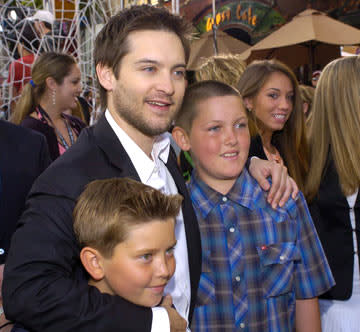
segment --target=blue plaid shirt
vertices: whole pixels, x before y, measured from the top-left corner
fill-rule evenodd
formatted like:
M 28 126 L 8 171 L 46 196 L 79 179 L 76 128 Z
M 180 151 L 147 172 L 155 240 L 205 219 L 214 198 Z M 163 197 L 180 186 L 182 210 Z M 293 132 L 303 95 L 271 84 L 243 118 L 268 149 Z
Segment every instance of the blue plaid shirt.
M 198 292 L 196 305 L 191 328 L 193 332 L 224 332 L 231 331 L 272 332 L 295 331 L 295 300 L 315 297 L 332 287 L 335 283 L 309 213 L 306 203 L 301 193 L 296 200 L 289 199 L 284 207 L 273 210 L 266 200 L 266 195 L 245 168 L 228 195 L 223 195 L 212 189 L 200 180 L 195 169 L 188 185 L 193 205 L 197 215 L 201 234 L 202 248 L 202 272 Z

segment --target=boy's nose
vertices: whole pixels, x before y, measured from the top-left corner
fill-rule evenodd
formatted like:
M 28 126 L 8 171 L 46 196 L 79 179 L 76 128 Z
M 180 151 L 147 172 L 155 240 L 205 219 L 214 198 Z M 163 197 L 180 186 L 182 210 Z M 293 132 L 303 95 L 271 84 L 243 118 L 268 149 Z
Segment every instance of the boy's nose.
M 225 136 L 225 144 L 234 145 L 237 143 L 237 137 L 234 130 L 232 129 L 230 129 L 226 131 Z
M 157 267 L 158 271 L 158 276 L 163 278 L 167 279 L 170 277 L 171 273 L 171 263 L 165 258 L 161 258 L 163 259 L 160 259 Z

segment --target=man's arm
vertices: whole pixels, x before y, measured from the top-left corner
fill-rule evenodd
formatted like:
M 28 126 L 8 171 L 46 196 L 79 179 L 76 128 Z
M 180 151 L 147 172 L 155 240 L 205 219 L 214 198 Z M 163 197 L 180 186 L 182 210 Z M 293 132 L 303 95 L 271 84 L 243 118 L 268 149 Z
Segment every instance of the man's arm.
M 319 307 L 318 302 L 318 298 L 317 297 L 309 299 L 296 300 L 296 319 L 295 317 L 296 325 L 296 332 L 321 332 L 321 324 Z
M 41 135 L 42 136 L 40 141 L 39 156 L 39 164 L 38 172 L 39 170 L 38 177 L 51 163 L 51 161 L 50 154 L 47 142 L 45 136 L 39 133 L 39 135 Z
M 249 169 L 250 174 L 255 178 L 264 191 L 268 191 L 270 188 L 267 199 L 268 203 L 272 205 L 275 209 L 278 205 L 282 207 L 286 202 L 289 199 L 290 195 L 295 199 L 299 191 L 298 187 L 293 179 L 288 175 L 286 167 L 279 164 L 274 161 L 263 160 L 256 157 L 252 157 L 250 162 Z M 267 179 L 270 176 L 272 181 L 271 187 Z
M 96 331 L 110 332 L 117 331 L 150 332 L 152 320 L 151 309 L 137 306 L 126 301 L 117 296 L 102 294 L 94 287 L 88 286 L 87 279 L 79 259 L 79 249 L 73 232 L 72 221 L 72 213 L 74 202 L 65 198 L 39 195 L 32 196 L 28 202 L 29 207 L 20 220 L 20 226 L 14 235 L 5 268 L 3 288 L 4 309 L 7 317 L 20 323 L 27 328 L 38 332 L 77 331 L 81 332 Z

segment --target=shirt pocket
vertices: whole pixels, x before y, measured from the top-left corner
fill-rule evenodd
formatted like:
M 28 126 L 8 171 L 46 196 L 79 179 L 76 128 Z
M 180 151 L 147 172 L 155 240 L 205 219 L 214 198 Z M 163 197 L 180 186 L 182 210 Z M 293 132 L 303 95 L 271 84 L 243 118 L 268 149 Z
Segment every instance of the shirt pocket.
M 211 261 L 210 252 L 204 252 L 202 256 L 202 266 L 200 280 L 198 289 L 197 296 L 196 306 L 201 306 L 209 304 L 215 302 L 216 297 L 215 296 L 215 281 L 212 262 Z
M 263 291 L 266 298 L 270 297 L 274 297 L 294 291 L 293 279 L 294 269 L 294 264 L 301 261 L 300 251 L 294 242 L 283 242 L 269 245 L 265 245 L 257 247 L 257 251 L 259 256 Z

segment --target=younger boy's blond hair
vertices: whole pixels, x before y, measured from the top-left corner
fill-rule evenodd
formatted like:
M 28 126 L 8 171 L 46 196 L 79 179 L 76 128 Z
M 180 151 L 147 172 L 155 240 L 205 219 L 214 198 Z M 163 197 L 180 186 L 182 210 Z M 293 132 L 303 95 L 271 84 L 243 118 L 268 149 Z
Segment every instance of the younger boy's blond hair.
M 127 178 L 112 178 L 103 180 L 96 180 L 88 184 L 83 192 L 79 197 L 73 213 L 74 223 L 74 231 L 82 248 L 88 246 L 98 250 L 104 257 L 108 258 L 112 257 L 115 246 L 125 240 L 130 230 L 131 226 L 142 224 L 155 220 L 164 220 L 164 222 L 170 218 L 176 218 L 181 208 L 182 196 L 177 194 L 175 195 L 165 195 L 158 190 L 137 181 Z

